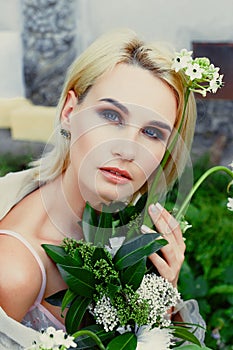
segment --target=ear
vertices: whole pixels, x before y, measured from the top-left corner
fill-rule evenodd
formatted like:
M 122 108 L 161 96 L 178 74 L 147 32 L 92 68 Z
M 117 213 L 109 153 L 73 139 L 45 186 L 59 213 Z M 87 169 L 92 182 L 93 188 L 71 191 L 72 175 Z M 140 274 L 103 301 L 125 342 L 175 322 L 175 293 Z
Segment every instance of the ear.
M 77 105 L 77 96 L 76 96 L 74 91 L 72 90 L 70 90 L 67 95 L 66 100 L 63 107 L 61 114 L 61 123 L 65 128 L 69 128 L 70 126 L 70 116 L 72 112 L 73 112 Z

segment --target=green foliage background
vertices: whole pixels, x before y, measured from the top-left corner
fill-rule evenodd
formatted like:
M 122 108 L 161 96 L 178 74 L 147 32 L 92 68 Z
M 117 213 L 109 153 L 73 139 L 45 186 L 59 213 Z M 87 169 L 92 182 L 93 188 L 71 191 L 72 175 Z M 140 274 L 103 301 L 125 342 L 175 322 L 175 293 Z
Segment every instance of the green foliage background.
M 227 209 L 227 197 L 232 195 L 232 189 L 230 194 L 227 193 L 227 188 L 230 178 L 224 173 L 219 172 L 212 175 L 203 183 L 193 197 L 185 216 L 186 220 L 193 226 L 185 232 L 186 242 L 186 258 L 181 271 L 179 282 L 179 289 L 184 300 L 193 298 L 198 301 L 201 313 L 207 324 L 206 345 L 217 350 L 233 350 L 233 237 L 233 213 Z M 208 161 L 208 157 L 205 156 L 194 165 L 194 181 L 196 181 L 205 171 L 211 167 Z M 170 200 L 174 199 L 175 187 Z
M 194 298 L 198 301 L 201 313 L 206 321 L 208 328 L 206 336 L 206 345 L 217 350 L 233 350 L 233 238 L 233 213 L 226 209 L 227 199 L 227 194 L 226 189 L 229 182 L 229 177 L 221 173 L 217 173 L 208 178 L 201 186 L 194 196 L 185 217 L 192 226 L 186 233 L 186 259 L 181 271 L 179 283 L 179 289 L 184 299 Z M 10 171 L 24 170 L 27 166 L 28 162 L 32 160 L 32 156 L 13 156 L 9 154 L 4 156 L 0 156 L 0 177 Z M 194 178 L 197 179 L 209 166 L 206 156 L 197 162 L 194 166 Z M 175 187 L 170 197 L 171 202 L 175 194 L 176 188 Z

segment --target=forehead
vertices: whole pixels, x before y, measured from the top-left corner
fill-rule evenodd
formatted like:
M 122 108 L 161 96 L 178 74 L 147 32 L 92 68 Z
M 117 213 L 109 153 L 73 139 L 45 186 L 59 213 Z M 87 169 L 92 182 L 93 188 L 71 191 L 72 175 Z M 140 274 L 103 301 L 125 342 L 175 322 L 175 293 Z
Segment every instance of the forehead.
M 83 107 L 89 107 L 98 103 L 101 99 L 110 98 L 118 101 L 122 103 L 134 106 L 139 106 L 162 116 L 173 124 L 174 124 L 176 117 L 177 106 L 175 94 L 169 85 L 159 78 L 155 76 L 149 71 L 140 67 L 123 63 L 116 65 L 111 71 L 105 72 L 102 76 L 97 79 L 84 100 Z

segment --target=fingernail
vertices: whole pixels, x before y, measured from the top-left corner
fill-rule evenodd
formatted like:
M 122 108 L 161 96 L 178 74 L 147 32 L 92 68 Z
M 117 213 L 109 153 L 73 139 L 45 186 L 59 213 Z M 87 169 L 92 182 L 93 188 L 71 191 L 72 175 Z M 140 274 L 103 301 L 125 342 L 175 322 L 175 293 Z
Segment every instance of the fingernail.
M 160 204 L 160 203 L 157 202 L 156 204 L 152 204 L 150 207 L 151 212 L 156 213 L 157 214 L 163 210 L 163 208 Z
M 143 224 L 141 227 L 141 232 L 144 233 L 155 233 L 157 232 L 153 230 L 147 226 Z
M 158 209 L 155 204 L 151 204 L 153 205 L 150 205 L 150 211 L 153 213 L 158 213 L 159 210 Z
M 156 206 L 161 212 L 163 209 L 164 209 L 162 205 L 158 202 L 157 201 Z

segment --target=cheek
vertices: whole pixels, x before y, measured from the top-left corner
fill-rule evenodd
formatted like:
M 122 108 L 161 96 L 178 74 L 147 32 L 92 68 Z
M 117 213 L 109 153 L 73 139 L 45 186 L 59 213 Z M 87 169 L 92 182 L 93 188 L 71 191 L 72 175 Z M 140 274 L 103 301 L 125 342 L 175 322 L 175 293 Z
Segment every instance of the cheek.
M 159 166 L 163 158 L 166 148 L 167 147 L 163 144 L 158 142 L 156 145 L 150 145 L 141 149 L 140 156 L 140 160 L 139 164 L 141 169 L 144 173 L 144 177 L 145 176 L 147 180 Z
M 90 178 L 97 169 L 97 168 L 106 164 L 111 158 L 111 154 L 109 150 L 111 146 L 111 142 L 105 141 L 103 135 L 94 130 L 87 133 L 79 136 L 79 138 L 74 139 L 72 135 L 70 153 L 71 161 L 73 165 L 76 170 L 78 177 L 86 178 Z

